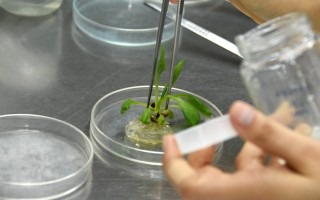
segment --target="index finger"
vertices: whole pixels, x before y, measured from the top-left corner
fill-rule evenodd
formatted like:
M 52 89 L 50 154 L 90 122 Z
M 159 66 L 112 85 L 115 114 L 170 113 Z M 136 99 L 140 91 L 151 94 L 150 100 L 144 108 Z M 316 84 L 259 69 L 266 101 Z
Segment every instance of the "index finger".
M 164 138 L 164 142 L 163 144 L 164 150 L 163 165 L 164 171 L 172 184 L 175 186 L 179 186 L 180 185 L 182 181 L 195 174 L 194 170 L 187 162 L 183 157 L 179 151 L 176 143 L 173 136 L 171 135 L 166 135 Z

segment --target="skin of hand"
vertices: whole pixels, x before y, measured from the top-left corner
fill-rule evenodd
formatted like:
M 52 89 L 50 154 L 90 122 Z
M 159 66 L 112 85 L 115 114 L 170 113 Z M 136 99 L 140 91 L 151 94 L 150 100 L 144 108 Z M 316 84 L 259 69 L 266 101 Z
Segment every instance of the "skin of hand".
M 229 0 L 229 2 L 242 12 L 251 18 L 256 22 L 260 24 L 271 19 L 285 14 L 291 12 L 301 12 L 307 14 L 313 23 L 315 31 L 320 32 L 320 0 L 305 0 L 307 1 L 301 0 Z M 171 0 L 172 3 L 177 3 L 179 0 Z
M 231 3 L 242 12 L 251 18 L 258 23 L 262 23 L 271 19 L 285 14 L 291 12 L 301 12 L 307 14 L 313 23 L 314 27 L 316 31 L 320 32 L 320 0 L 310 0 L 306 1 L 296 0 L 270 0 L 266 1 L 260 0 L 230 0 L 230 4 Z
M 163 168 L 169 180 L 183 199 L 192 200 L 207 200 L 211 199 L 228 200 L 296 200 L 316 200 L 320 199 L 320 175 L 319 171 L 320 161 L 320 143 L 315 140 L 301 134 L 294 132 L 275 120 L 278 116 L 273 115 L 268 117 L 257 111 L 249 105 L 243 102 L 238 101 L 232 105 L 229 113 L 231 122 L 239 134 L 246 142 L 236 160 L 237 170 L 231 173 L 224 172 L 211 165 L 214 154 L 214 147 L 204 149 L 189 155 L 187 160 L 180 154 L 173 136 L 169 135 L 165 136 L 164 141 L 164 147 Z M 273 158 L 266 166 L 265 161 L 267 154 Z

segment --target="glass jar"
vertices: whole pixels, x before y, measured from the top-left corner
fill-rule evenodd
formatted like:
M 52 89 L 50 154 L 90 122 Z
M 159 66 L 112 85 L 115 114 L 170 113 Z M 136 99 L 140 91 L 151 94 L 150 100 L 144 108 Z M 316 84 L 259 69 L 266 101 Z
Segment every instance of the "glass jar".
M 49 14 L 57 10 L 61 5 L 62 4 L 62 0 L 2 0 L 0 1 L 1 5 L 0 6 L 7 11 L 14 14 L 25 16 L 41 16 Z
M 320 53 L 315 49 L 316 38 L 309 21 L 307 17 L 300 13 L 292 13 L 276 18 L 266 23 L 262 24 L 242 35 L 236 36 L 236 42 L 244 58 L 241 67 L 241 74 L 250 96 L 258 109 L 269 115 L 278 111 L 285 105 L 289 105 L 291 109 L 286 115 L 293 115 L 288 117 L 289 121 L 285 122 L 290 127 L 297 129 L 302 126 L 309 127 L 308 134 L 316 138 L 320 139 L 320 132 L 319 128 L 320 122 Z

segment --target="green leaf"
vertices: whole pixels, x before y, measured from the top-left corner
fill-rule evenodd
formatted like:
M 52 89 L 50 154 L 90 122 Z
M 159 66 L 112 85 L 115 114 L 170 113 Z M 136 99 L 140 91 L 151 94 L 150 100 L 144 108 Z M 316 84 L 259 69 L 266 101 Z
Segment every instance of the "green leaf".
M 159 111 L 162 105 L 166 100 L 168 88 L 168 84 L 166 84 L 161 94 L 161 96 L 159 100 L 157 106 L 157 108 Z
M 202 114 L 207 117 L 209 117 L 213 115 L 211 110 L 209 108 L 203 101 L 196 97 L 192 95 L 188 94 L 183 94 L 182 97 L 186 99 L 186 101 L 190 103 L 193 106 Z
M 151 121 L 151 114 L 152 112 L 150 108 L 146 108 L 142 114 L 141 113 L 140 121 L 145 124 L 149 124 Z
M 173 78 L 172 85 L 174 85 L 174 84 L 179 77 L 180 74 L 183 68 L 184 64 L 184 60 L 181 60 L 174 68 Z
M 165 50 L 165 49 L 162 45 L 161 49 L 160 56 L 158 63 L 156 75 L 156 79 L 157 81 L 156 83 L 157 85 L 160 79 L 161 74 L 163 73 L 166 68 Z
M 161 95 L 160 99 L 164 98 L 166 96 L 168 89 L 168 84 L 165 84 L 165 86 L 161 94 Z
M 178 103 L 178 105 L 182 111 L 182 112 L 187 123 L 192 126 L 198 124 L 200 121 L 200 112 L 193 106 L 189 103 L 178 97 L 170 97 Z
M 160 114 L 159 118 L 157 120 L 157 124 L 159 125 L 163 125 L 165 122 L 166 121 L 164 116 Z
M 137 105 L 146 107 L 147 105 L 146 103 L 142 102 L 135 101 L 131 99 L 128 99 L 124 101 L 121 107 L 120 112 L 122 114 L 126 112 L 126 111 L 130 109 L 131 105 Z
M 131 106 L 135 101 L 131 99 L 126 99 L 128 100 L 125 100 L 121 107 L 120 113 L 122 114 L 129 110 Z

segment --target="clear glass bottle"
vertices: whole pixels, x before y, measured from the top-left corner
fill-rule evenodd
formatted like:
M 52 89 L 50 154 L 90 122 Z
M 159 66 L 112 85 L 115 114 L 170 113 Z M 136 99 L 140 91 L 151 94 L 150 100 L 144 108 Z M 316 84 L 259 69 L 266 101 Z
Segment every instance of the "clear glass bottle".
M 0 6 L 6 10 L 7 11 L 14 14 L 25 16 L 41 16 L 49 14 L 57 10 L 61 5 L 63 0 L 1 0 L 0 2 L 1 2 Z
M 250 96 L 256 106 L 266 114 L 271 114 L 277 112 L 285 104 L 289 105 L 292 112 L 287 114 L 292 115 L 286 123 L 292 128 L 309 127 L 308 133 L 314 137 L 320 139 L 320 55 L 314 46 L 317 43 L 315 34 L 306 16 L 300 13 L 292 13 L 276 18 L 266 23 L 262 24 L 242 35 L 236 36 L 236 42 L 244 58 L 241 67 L 241 74 Z

